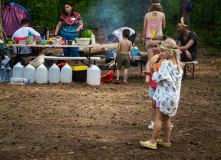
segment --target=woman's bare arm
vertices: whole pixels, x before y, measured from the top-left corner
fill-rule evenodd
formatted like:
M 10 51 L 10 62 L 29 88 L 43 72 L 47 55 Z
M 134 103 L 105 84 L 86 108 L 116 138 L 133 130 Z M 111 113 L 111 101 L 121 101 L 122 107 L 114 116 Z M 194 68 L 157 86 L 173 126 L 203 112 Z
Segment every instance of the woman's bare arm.
M 58 22 L 57 26 L 56 27 L 55 34 L 56 36 L 59 30 L 60 30 L 62 26 L 62 22 Z

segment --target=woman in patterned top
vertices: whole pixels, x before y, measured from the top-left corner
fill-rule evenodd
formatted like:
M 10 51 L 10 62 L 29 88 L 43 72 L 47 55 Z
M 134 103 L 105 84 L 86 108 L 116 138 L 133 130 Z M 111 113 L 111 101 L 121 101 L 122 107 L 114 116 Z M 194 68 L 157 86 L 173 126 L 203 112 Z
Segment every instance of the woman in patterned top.
M 73 6 L 73 4 L 69 2 L 66 2 L 65 5 L 65 11 L 61 16 L 55 31 L 55 35 L 57 35 L 58 31 L 62 28 L 60 36 L 66 40 L 72 40 L 76 41 L 75 38 L 78 37 L 79 37 L 79 32 L 82 27 L 83 29 L 83 23 L 81 17 L 79 13 L 74 11 Z M 78 48 L 63 48 L 64 54 L 65 57 L 70 56 L 70 54 L 74 57 L 80 57 L 79 53 Z
M 171 145 L 170 140 L 170 136 L 171 126 L 170 117 L 175 116 L 178 108 L 178 106 L 180 97 L 180 93 L 182 74 L 183 73 L 182 69 L 180 65 L 177 61 L 177 55 L 175 51 L 177 48 L 176 42 L 173 39 L 169 38 L 161 44 L 161 50 L 160 54 L 162 58 L 166 60 L 161 63 L 158 73 L 155 66 L 151 65 L 151 71 L 154 72 L 153 77 L 152 75 L 152 80 L 157 83 L 157 86 L 156 91 L 153 97 L 154 100 L 156 100 L 156 106 L 155 119 L 152 137 L 149 141 L 141 141 L 140 144 L 144 147 L 150 148 L 153 149 L 157 149 L 157 144 L 162 145 L 166 147 L 170 147 Z M 162 139 L 157 139 L 158 136 L 161 129 L 161 124 L 163 119 L 164 123 L 164 138 Z

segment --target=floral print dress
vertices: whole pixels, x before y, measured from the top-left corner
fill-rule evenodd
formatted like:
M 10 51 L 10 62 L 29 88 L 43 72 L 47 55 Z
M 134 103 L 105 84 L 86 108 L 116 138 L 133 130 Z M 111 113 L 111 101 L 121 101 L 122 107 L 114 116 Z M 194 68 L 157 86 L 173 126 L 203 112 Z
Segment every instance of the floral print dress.
M 183 71 L 179 64 L 175 65 L 171 64 L 170 61 L 166 60 L 165 61 L 161 63 L 159 70 L 153 74 L 152 79 L 153 81 L 157 83 L 157 86 L 156 91 L 153 97 L 154 100 L 156 100 L 157 107 L 159 107 L 160 111 L 164 114 L 169 116 L 173 116 L 176 115 L 176 114 L 178 107 L 180 97 L 180 93 L 181 83 Z M 179 68 L 179 72 L 177 68 L 177 66 Z

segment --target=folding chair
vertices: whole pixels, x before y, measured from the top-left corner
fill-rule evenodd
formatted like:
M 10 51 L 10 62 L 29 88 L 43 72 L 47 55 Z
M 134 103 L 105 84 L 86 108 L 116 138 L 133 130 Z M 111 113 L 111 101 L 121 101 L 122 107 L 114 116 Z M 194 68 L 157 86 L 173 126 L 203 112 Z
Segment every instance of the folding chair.
M 187 75 L 187 71 L 189 71 L 192 75 L 192 79 L 194 79 L 195 68 L 195 64 L 199 64 L 198 63 L 197 61 L 187 61 L 189 62 L 184 62 L 186 63 L 184 67 L 184 75 L 183 79 L 185 79 Z M 189 64 L 192 64 L 192 68 L 189 67 Z

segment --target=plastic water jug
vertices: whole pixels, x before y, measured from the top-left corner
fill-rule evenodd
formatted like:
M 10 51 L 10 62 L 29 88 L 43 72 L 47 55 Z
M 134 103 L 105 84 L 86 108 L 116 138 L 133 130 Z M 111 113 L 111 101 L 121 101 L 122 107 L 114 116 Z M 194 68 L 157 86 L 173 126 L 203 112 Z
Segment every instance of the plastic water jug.
M 42 64 L 36 69 L 36 83 L 41 84 L 49 82 L 48 81 L 48 71 L 46 67 Z
M 34 67 L 30 64 L 28 64 L 24 69 L 24 78 L 28 80 L 30 84 L 31 83 L 34 83 L 36 79 L 36 71 Z
M 100 81 L 101 73 L 100 69 L 95 65 L 91 65 L 87 70 L 87 83 L 90 85 L 100 85 Z
M 71 83 L 72 81 L 72 69 L 68 64 L 68 62 L 66 65 L 62 67 L 61 72 L 61 82 L 64 83 Z
M 54 63 L 49 69 L 49 83 L 59 83 L 60 81 L 60 68 Z
M 12 77 L 17 78 L 23 78 L 24 76 L 24 67 L 19 61 L 13 68 L 13 72 Z

